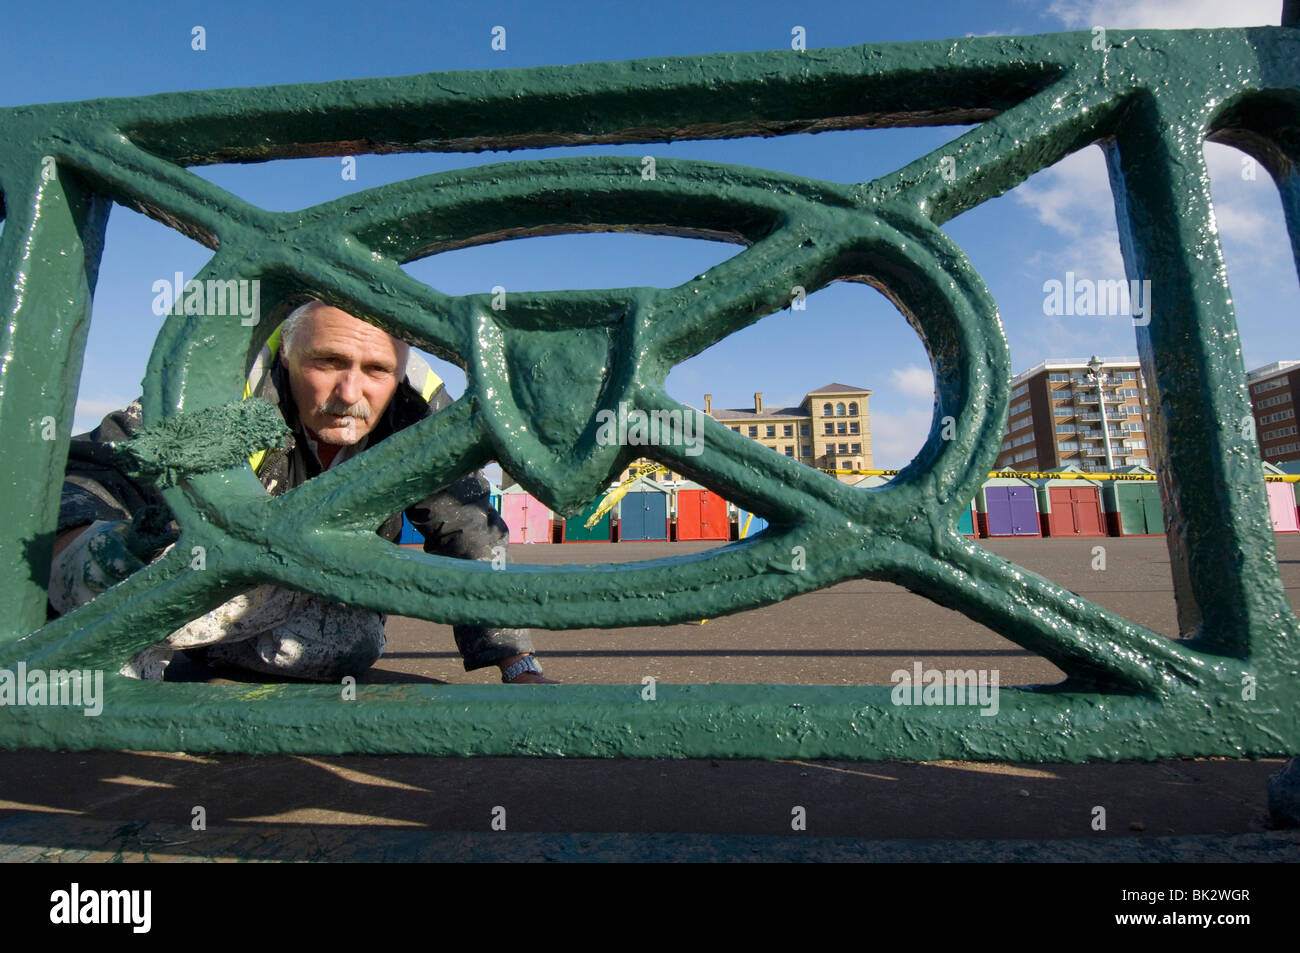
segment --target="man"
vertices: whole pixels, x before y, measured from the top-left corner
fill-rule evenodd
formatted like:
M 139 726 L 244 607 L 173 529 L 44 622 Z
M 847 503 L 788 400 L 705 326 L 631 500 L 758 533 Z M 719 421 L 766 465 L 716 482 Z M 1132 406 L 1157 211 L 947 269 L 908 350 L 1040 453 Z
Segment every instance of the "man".
M 309 301 L 292 312 L 280 329 L 278 361 L 265 349 L 250 379 L 250 393 L 277 405 L 294 438 L 292 447 L 255 455 L 253 468 L 268 491 L 277 496 L 447 406 L 451 401 L 422 360 L 410 354 L 409 346 L 377 328 L 320 301 Z M 136 656 L 122 671 L 135 677 L 160 678 L 175 649 L 187 649 L 204 660 L 258 672 L 324 681 L 361 673 L 377 659 L 385 646 L 382 614 L 266 584 L 239 596 Z M 127 439 L 141 429 L 139 401 L 108 417 L 94 432 L 72 439 L 51 574 L 50 605 L 59 614 L 81 604 L 154 558 L 167 539 L 160 532 L 166 507 L 156 489 L 125 477 L 108 442 Z M 509 540 L 506 526 L 488 503 L 489 484 L 475 472 L 407 509 L 407 518 L 425 535 L 425 551 L 461 558 L 487 560 Z M 496 664 L 507 683 L 548 683 L 535 659 L 528 630 L 456 626 L 453 631 L 467 671 Z M 402 526 L 399 512 L 382 525 L 379 534 L 396 542 Z M 148 516 L 133 525 L 126 518 L 143 510 Z

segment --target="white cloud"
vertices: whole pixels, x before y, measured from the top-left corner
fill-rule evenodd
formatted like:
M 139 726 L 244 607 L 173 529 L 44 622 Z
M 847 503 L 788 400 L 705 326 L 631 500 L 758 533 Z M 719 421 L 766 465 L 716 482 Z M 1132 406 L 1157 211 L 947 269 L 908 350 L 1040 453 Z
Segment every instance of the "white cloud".
M 1205 159 L 1212 179 L 1240 180 L 1244 166 L 1242 161 L 1248 158 L 1245 154 L 1235 148 L 1217 143 L 1207 142 L 1204 147 Z M 1257 180 L 1260 175 L 1267 181 L 1268 173 L 1261 167 L 1256 167 Z
M 1101 0 L 1056 0 L 1049 7 L 1048 14 L 1059 18 L 1067 28 L 1078 29 L 1100 26 L 1111 28 L 1150 29 L 1179 29 L 1276 25 L 1280 22 L 1281 0 L 1233 0 L 1232 4 L 1218 0 Z
M 1265 169 L 1237 149 L 1215 143 L 1205 143 L 1205 154 L 1212 181 L 1215 221 L 1222 240 L 1229 244 L 1238 242 L 1253 255 L 1262 255 L 1270 264 L 1289 269 L 1289 253 L 1283 258 L 1282 252 L 1289 250 L 1281 207 L 1272 178 Z M 1255 178 L 1244 178 L 1246 170 Z
M 1215 216 L 1217 227 L 1221 236 L 1248 244 L 1264 247 L 1269 243 L 1271 224 L 1261 210 L 1218 201 L 1215 206 Z
M 908 409 L 899 414 L 894 414 L 872 410 L 870 420 L 872 439 L 872 457 L 874 467 L 880 469 L 896 469 L 904 467 L 920 449 L 929 433 L 933 411 L 932 407 L 924 409 Z
M 1099 149 L 1089 148 L 1068 156 L 1055 165 L 1036 174 L 1011 193 L 1015 200 L 1031 209 L 1038 221 L 1069 239 L 1064 245 L 1053 249 L 1041 249 L 1024 263 L 1032 266 L 1036 277 L 1061 279 L 1066 271 L 1095 278 L 1118 278 L 1125 275 L 1114 217 L 1114 206 L 1104 159 Z
M 905 367 L 892 370 L 891 374 L 893 386 L 896 390 L 909 397 L 933 400 L 934 393 L 934 380 L 931 368 L 913 364 Z
M 1036 174 L 1011 193 L 1017 201 L 1031 209 L 1037 220 L 1067 239 L 1062 246 L 1042 247 L 1026 261 L 1036 277 L 1063 279 L 1065 271 L 1092 278 L 1123 278 L 1125 273 L 1114 216 L 1114 206 L 1105 161 L 1099 149 L 1088 148 L 1068 156 L 1055 165 Z M 1205 153 L 1213 184 L 1216 224 L 1223 238 L 1241 243 L 1255 251 L 1271 251 L 1285 232 L 1270 176 L 1259 167 L 1254 180 L 1242 179 L 1242 152 L 1218 144 L 1206 143 Z

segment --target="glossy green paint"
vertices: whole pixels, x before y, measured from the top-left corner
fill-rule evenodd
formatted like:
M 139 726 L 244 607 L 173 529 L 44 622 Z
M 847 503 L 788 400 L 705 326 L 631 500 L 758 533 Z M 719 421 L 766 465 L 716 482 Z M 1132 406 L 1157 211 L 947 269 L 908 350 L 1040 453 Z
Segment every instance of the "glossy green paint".
M 1255 447 L 1231 300 L 1213 220 L 1202 141 L 1227 141 L 1253 154 L 1276 178 L 1296 244 L 1300 122 L 1300 34 L 1288 28 L 1168 32 L 1075 33 L 665 59 L 178 94 L 0 110 L 0 182 L 10 215 L 0 245 L 7 297 L 0 432 L 9 443 L 0 546 L 31 578 L 0 596 L 9 639 L 0 666 L 108 669 L 239 591 L 268 580 L 388 612 L 440 621 L 557 629 L 683 622 L 753 608 L 855 577 L 890 580 L 968 615 L 1067 671 L 1065 685 L 1002 691 L 996 716 L 972 706 L 894 706 L 884 687 L 661 686 L 653 703 L 635 686 L 362 686 L 351 703 L 334 686 L 174 686 L 107 677 L 104 715 L 88 720 L 79 710 L 11 708 L 0 714 L 0 744 L 313 752 L 1057 760 L 1292 754 L 1300 745 L 1297 625 L 1281 586 Z M 37 444 L 33 421 L 48 414 L 68 428 L 106 198 L 147 213 L 217 250 L 199 278 L 260 280 L 263 319 L 169 316 L 154 346 L 145 388 L 146 424 L 221 407 L 240 396 L 248 363 L 299 293 L 324 298 L 466 368 L 467 392 L 452 407 L 275 500 L 245 467 L 187 473 L 164 492 L 183 529 L 173 552 L 76 612 L 41 628 L 45 559 L 66 443 Z M 942 223 L 1094 141 L 1106 149 L 1128 275 L 1153 281 L 1151 323 L 1136 330 L 1145 376 L 1158 408 L 1153 442 L 1170 508 L 1168 534 L 1184 641 L 1169 641 L 970 543 L 956 526 L 995 460 L 1008 407 L 1009 356 L 994 300 Z M 937 406 L 925 447 L 885 488 L 858 492 L 707 420 L 699 456 L 683 445 L 603 446 L 596 438 L 600 410 L 680 411 L 663 386 L 673 365 L 835 279 L 867 282 L 890 296 L 923 340 L 934 364 Z M 396 548 L 372 532 L 387 515 L 493 458 L 562 516 L 577 513 L 637 455 L 656 459 L 769 520 L 767 533 L 709 553 L 629 565 L 492 568 Z M 844 185 L 737 166 L 660 158 L 652 177 L 630 156 L 511 162 L 394 183 L 294 213 L 257 209 L 186 171 L 184 165 L 315 155 L 628 143 L 979 121 L 943 148 L 875 181 Z M 447 296 L 406 276 L 400 263 L 446 250 L 516 237 L 585 231 L 632 231 L 733 240 L 745 250 L 678 288 Z M 41 179 L 43 155 L 56 157 L 55 185 Z M 191 569 L 193 546 L 205 547 L 206 569 Z M 941 439 L 947 415 L 957 420 L 955 439 Z

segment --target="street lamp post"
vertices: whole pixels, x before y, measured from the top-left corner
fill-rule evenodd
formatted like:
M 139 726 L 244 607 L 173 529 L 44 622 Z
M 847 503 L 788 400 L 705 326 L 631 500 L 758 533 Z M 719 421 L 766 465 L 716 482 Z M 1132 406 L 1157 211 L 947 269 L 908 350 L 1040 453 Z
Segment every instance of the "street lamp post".
M 1105 453 L 1106 467 L 1108 472 L 1114 469 L 1111 444 L 1105 405 L 1105 396 L 1103 388 L 1110 378 L 1103 370 L 1103 362 L 1094 354 L 1088 364 L 1090 378 L 1097 384 Z

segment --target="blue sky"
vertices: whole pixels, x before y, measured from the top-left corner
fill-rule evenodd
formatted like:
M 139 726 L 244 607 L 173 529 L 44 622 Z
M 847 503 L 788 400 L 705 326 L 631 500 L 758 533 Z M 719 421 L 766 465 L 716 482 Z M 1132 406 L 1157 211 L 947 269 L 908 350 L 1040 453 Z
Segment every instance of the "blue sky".
M 204 2 L 11 4 L 0 39 L 0 105 L 141 95 L 169 91 L 386 76 L 459 69 L 489 69 L 789 47 L 792 27 L 804 26 L 809 47 L 1112 27 L 1173 28 L 1277 23 L 1282 0 L 1187 0 L 1007 2 L 820 3 L 813 12 L 777 2 L 612 4 L 581 2 L 555 4 L 372 2 Z M 805 311 L 774 314 L 677 367 L 667 381 L 672 396 L 698 406 L 709 391 L 716 407 L 751 407 L 754 390 L 763 391 L 768 407 L 796 403 L 807 390 L 835 381 L 870 388 L 875 464 L 901 467 L 920 446 L 933 408 L 931 376 L 923 346 L 892 305 L 866 286 L 837 284 L 810 297 Z M 1093 146 L 944 226 L 973 262 L 998 303 L 1017 373 L 1047 358 L 1136 355 L 1132 323 L 1121 317 L 1052 317 L 1043 314 L 1043 282 L 1072 272 L 1095 278 L 1123 278 L 1114 215 L 1100 152 Z M 501 153 L 358 157 L 355 182 L 342 179 L 339 158 L 209 167 L 194 171 L 258 206 L 294 210 L 410 176 L 476 164 L 574 154 L 688 157 L 756 166 L 841 182 L 865 181 L 889 172 L 964 132 L 961 126 L 706 142 Z M 496 285 L 523 290 L 679 284 L 741 250 L 735 245 L 655 236 L 585 235 L 525 239 L 447 253 L 407 266 L 411 274 L 449 294 L 484 292 Z M 81 432 L 137 395 L 159 318 L 152 313 L 153 283 L 180 271 L 191 278 L 210 256 L 206 249 L 137 213 L 117 207 L 111 215 L 74 427 Z M 1300 303 L 1278 198 L 1267 174 L 1243 178 L 1240 153 L 1209 145 L 1216 208 L 1248 367 L 1299 357 L 1288 318 Z M 464 387 L 460 369 L 438 362 L 454 396 Z M 207 50 L 191 50 L 192 27 L 205 29 Z M 506 27 L 506 51 L 493 51 L 491 30 Z

